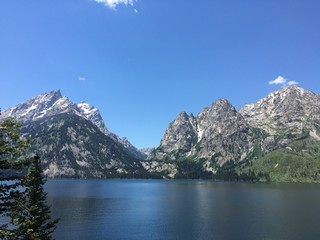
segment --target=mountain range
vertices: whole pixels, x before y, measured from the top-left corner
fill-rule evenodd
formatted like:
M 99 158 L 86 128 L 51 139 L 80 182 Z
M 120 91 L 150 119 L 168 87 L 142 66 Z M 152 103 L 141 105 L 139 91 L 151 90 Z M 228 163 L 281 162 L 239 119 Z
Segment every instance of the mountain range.
M 320 100 L 319 95 L 297 86 L 290 86 L 271 93 L 257 102 L 245 105 L 237 111 L 226 99 L 220 99 L 214 102 L 209 108 L 205 108 L 196 116 L 182 112 L 168 126 L 158 148 L 150 155 L 144 166 L 149 171 L 159 172 L 169 177 L 204 177 L 213 175 L 217 177 L 237 179 L 256 179 L 270 181 L 319 181 L 320 171 Z
M 3 112 L 0 119 L 14 117 L 25 124 L 21 132 L 31 139 L 30 152 L 37 152 L 44 158 L 45 174 L 50 177 L 95 177 L 99 178 L 112 177 L 151 177 L 174 178 L 209 178 L 239 180 L 291 182 L 320 182 L 320 95 L 297 86 L 291 86 L 282 88 L 274 92 L 254 103 L 245 105 L 238 110 L 226 99 L 220 99 L 212 103 L 211 107 L 206 107 L 196 116 L 182 112 L 169 124 L 158 147 L 154 149 L 137 150 L 126 138 L 121 138 L 107 129 L 98 109 L 85 102 L 74 104 L 67 97 L 63 97 L 59 91 L 42 94 Z

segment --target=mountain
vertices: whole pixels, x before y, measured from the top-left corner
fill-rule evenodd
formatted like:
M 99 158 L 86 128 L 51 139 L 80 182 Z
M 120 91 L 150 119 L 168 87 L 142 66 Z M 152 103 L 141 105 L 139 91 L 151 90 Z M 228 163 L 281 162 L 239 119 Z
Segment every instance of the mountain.
M 62 96 L 60 91 L 52 91 L 52 92 L 41 94 L 23 103 L 2 112 L 1 119 L 12 117 L 24 123 L 23 134 L 31 137 L 31 145 L 30 150 L 33 152 L 38 152 L 44 159 L 46 169 L 45 172 L 49 177 L 95 177 L 118 176 L 143 173 L 144 171 L 138 159 L 147 156 L 140 152 L 125 138 L 120 138 L 115 134 L 108 131 L 98 109 L 85 102 L 77 104 L 72 103 L 67 97 Z
M 99 128 L 87 119 L 71 112 L 65 112 L 27 123 L 22 129 L 22 134 L 27 135 L 31 140 L 31 145 L 29 150 L 31 154 L 38 153 L 43 160 L 44 166 L 44 172 L 47 177 L 53 177 L 94 178 L 140 176 L 144 171 L 139 160 L 128 155 L 124 148 L 112 139 L 101 132 Z
M 256 174 L 263 173 L 268 176 L 268 180 L 278 182 L 320 182 L 320 108 L 319 93 L 318 95 L 297 86 L 290 86 L 271 93 L 266 97 L 261 99 L 255 103 L 246 105 L 239 110 L 249 124 L 263 131 L 265 136 L 260 146 L 260 157 L 250 163 L 251 164 L 250 171 Z
M 174 160 L 181 158 L 204 159 L 209 159 L 220 164 L 226 163 L 226 161 L 242 159 L 254 144 L 256 140 L 253 131 L 244 119 L 226 99 L 220 99 L 212 104 L 210 108 L 206 108 L 195 117 L 191 114 L 190 116 L 185 112 L 181 112 L 175 120 L 170 123 L 160 143 L 160 145 L 154 152 L 152 157 L 157 159 Z
M 185 112 L 181 112 L 174 121 L 170 123 L 164 134 L 159 147 L 154 150 L 146 161 L 142 163 L 147 171 L 160 173 L 168 177 L 205 177 L 241 179 L 261 179 L 273 181 L 320 181 L 320 103 L 318 95 L 297 86 L 290 86 L 271 93 L 255 103 L 245 105 L 238 111 L 225 99 L 220 99 L 214 102 L 210 108 L 206 108 L 195 117 L 191 114 L 189 115 Z M 281 177 L 273 172 L 276 170 L 286 174 Z M 301 171 L 310 165 L 311 170 Z
M 276 135 L 282 132 L 282 133 L 301 134 L 303 130 L 309 128 L 313 133 L 315 130 L 315 124 L 320 120 L 320 110 L 319 97 L 313 93 L 297 86 L 293 86 L 289 87 L 285 87 L 277 91 L 271 93 L 266 97 L 261 99 L 257 102 L 252 104 L 248 104 L 242 107 L 238 112 L 243 115 L 247 122 L 251 125 L 262 129 L 271 135 Z
M 171 159 L 169 160 L 180 158 L 190 154 L 193 143 L 197 141 L 196 127 L 196 121 L 192 114 L 190 117 L 186 112 L 181 112 L 175 120 L 169 124 L 169 126 L 166 130 L 165 134 L 161 140 L 160 145 L 153 154 L 156 159 Z
M 127 138 L 121 138 L 107 129 L 98 109 L 85 102 L 84 101 L 78 104 L 74 104 L 66 97 L 61 95 L 60 90 L 55 90 L 48 93 L 41 94 L 23 103 L 9 109 L 5 110 L 2 114 L 1 118 L 15 117 L 19 121 L 23 122 L 25 124 L 45 117 L 52 116 L 62 113 L 71 112 L 79 116 L 86 118 L 99 128 L 104 134 L 110 137 L 115 141 L 122 145 L 130 156 L 141 159 L 147 158 L 145 154 L 141 152 L 131 144 Z
M 77 106 L 70 101 L 67 97 L 63 97 L 59 91 L 53 91 L 48 93 L 42 94 L 31 99 L 25 102 L 2 112 L 2 119 L 11 117 L 15 117 L 19 121 L 26 123 L 50 116 L 65 112 L 73 112 L 79 114 Z

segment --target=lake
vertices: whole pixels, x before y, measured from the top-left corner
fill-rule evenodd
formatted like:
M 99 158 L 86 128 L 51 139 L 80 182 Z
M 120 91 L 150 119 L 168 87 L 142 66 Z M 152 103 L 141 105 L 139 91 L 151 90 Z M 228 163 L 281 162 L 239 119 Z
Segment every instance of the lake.
M 62 218 L 54 235 L 56 239 L 78 240 L 83 239 L 132 239 L 136 240 L 149 239 L 255 239 L 318 239 L 320 235 L 320 185 L 314 184 L 273 184 L 220 182 L 201 180 L 49 180 L 46 184 L 46 189 L 53 216 Z

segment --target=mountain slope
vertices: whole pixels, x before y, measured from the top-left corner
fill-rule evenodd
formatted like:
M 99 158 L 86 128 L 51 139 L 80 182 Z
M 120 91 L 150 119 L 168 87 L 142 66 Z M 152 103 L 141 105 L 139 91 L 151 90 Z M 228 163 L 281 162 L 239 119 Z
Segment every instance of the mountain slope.
M 29 151 L 34 154 L 37 153 L 43 158 L 45 173 L 48 177 L 80 177 L 84 178 L 93 177 L 105 177 L 134 176 L 134 174 L 140 174 L 144 171 L 139 161 L 126 153 L 123 147 L 104 134 L 91 121 L 70 112 L 67 112 L 46 117 L 40 120 L 33 121 L 23 127 L 22 133 L 30 136 L 31 144 Z
M 98 109 L 85 102 L 80 102 L 82 103 L 77 104 L 80 114 L 92 122 L 105 134 L 123 146 L 126 150 L 129 155 L 139 159 L 144 159 L 148 156 L 146 154 L 140 151 L 130 143 L 130 141 L 125 137 L 122 138 L 115 134 L 111 132 L 107 129 Z
M 250 166 L 240 171 L 248 172 L 249 170 L 257 176 L 261 175 L 263 181 L 282 182 L 320 182 L 320 146 L 319 141 L 307 136 L 306 138 L 294 141 L 290 145 L 285 148 L 280 148 L 274 151 L 270 152 L 259 158 L 251 162 Z

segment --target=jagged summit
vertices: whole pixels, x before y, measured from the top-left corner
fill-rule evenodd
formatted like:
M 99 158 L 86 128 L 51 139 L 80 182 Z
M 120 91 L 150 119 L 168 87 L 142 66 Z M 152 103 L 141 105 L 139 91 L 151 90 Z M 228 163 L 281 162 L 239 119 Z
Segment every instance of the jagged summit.
M 224 98 L 221 98 L 212 103 L 212 106 L 219 106 L 224 107 L 222 106 L 227 107 L 233 107 L 233 106 L 228 100 Z
M 67 97 L 62 97 L 60 90 L 56 90 L 48 93 L 44 93 L 30 99 L 23 103 L 4 111 L 2 114 L 2 118 L 15 117 L 18 121 L 27 122 L 33 121 L 45 117 L 50 116 L 68 111 L 73 111 L 76 109 L 76 105 L 71 102 Z
M 223 162 L 234 159 L 240 158 L 241 153 L 249 150 L 253 141 L 250 134 L 250 128 L 243 118 L 235 109 L 230 102 L 222 98 L 212 103 L 211 108 L 205 108 L 198 115 L 196 119 L 193 115 L 189 115 L 185 112 L 181 112 L 174 121 L 170 123 L 162 139 L 159 147 L 155 150 L 153 155 L 150 158 L 154 157 L 162 159 L 179 159 L 177 158 L 192 156 L 196 158 L 210 158 L 214 157 L 219 162 Z
M 100 112 L 98 108 L 96 108 L 88 103 L 84 101 L 80 102 L 82 103 L 77 104 L 77 106 L 81 114 L 94 123 L 102 132 L 107 133 L 108 131 L 107 127 L 106 127 L 104 122 L 100 114 Z
M 147 156 L 143 153 L 142 153 L 131 144 L 128 139 L 122 138 L 111 132 L 109 132 L 100 114 L 99 109 L 95 107 L 84 101 L 78 104 L 72 103 L 67 97 L 62 95 L 60 90 L 55 90 L 47 93 L 44 93 L 30 99 L 25 102 L 6 110 L 1 113 L 1 117 L 2 119 L 11 117 L 15 117 L 18 121 L 24 122 L 26 124 L 30 123 L 36 120 L 40 120 L 48 117 L 53 116 L 64 113 L 70 113 L 75 114 L 88 120 L 98 127 L 102 133 L 106 135 L 125 148 L 128 153 L 132 156 L 139 158 L 144 158 Z
M 277 106 L 281 104 L 285 99 L 290 99 L 291 101 L 294 97 L 299 99 L 303 97 L 313 98 L 315 94 L 308 90 L 302 88 L 295 85 L 291 86 L 287 86 L 273 92 L 272 92 L 265 97 L 259 100 L 255 103 L 249 104 L 247 104 L 240 109 L 239 111 L 245 114 L 246 109 L 251 109 L 255 107 L 260 107 L 261 109 L 267 106 L 268 105 L 272 105 Z
M 243 106 L 239 111 L 250 124 L 263 129 L 270 134 L 274 135 L 281 129 L 285 129 L 298 133 L 310 123 L 310 118 L 318 118 L 320 111 L 319 101 L 316 95 L 310 91 L 294 85 L 285 87 L 271 93 L 264 98 L 261 99 L 255 103 Z
M 155 157 L 161 159 L 162 159 L 164 155 L 169 152 L 174 152 L 172 156 L 169 156 L 169 159 L 175 159 L 181 156 L 187 152 L 190 151 L 191 147 L 190 141 L 195 137 L 194 129 L 195 127 L 193 123 L 194 118 L 190 117 L 186 112 L 182 111 L 169 125 L 160 143 L 159 151 L 155 151 Z

